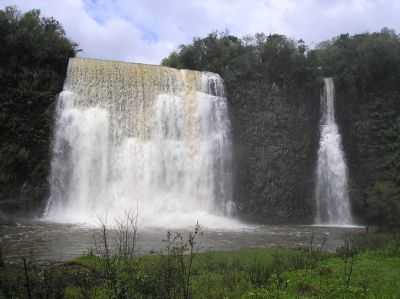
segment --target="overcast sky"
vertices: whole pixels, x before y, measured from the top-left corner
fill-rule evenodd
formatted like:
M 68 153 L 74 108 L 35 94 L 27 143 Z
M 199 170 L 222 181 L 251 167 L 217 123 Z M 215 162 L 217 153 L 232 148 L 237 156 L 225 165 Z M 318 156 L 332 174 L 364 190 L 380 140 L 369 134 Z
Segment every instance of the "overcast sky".
M 80 45 L 84 51 L 79 55 L 87 57 L 159 64 L 162 58 L 166 56 L 180 44 L 189 42 L 195 37 L 202 37 L 215 30 L 223 31 L 227 29 L 232 33 L 239 36 L 258 32 L 271 33 L 281 33 L 296 39 L 302 38 L 311 46 L 341 33 L 358 33 L 370 31 L 378 31 L 385 26 L 400 32 L 400 0 L 0 0 L 0 7 L 15 5 L 23 11 L 35 8 L 39 8 L 44 16 L 53 16 L 62 23 L 69 37 Z

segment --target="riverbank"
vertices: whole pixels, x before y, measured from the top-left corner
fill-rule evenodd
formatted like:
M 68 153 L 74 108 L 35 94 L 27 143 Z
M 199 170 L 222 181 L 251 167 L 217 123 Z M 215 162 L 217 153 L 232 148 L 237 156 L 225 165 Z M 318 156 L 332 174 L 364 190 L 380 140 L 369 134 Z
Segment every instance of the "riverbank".
M 98 244 L 96 251 L 67 262 L 35 263 L 27 258 L 20 262 L 11 262 L 3 261 L 1 268 L 1 289 L 0 298 L 168 298 L 205 298 L 209 299 L 232 298 L 260 299 L 265 298 L 400 298 L 400 242 L 398 236 L 378 234 L 368 234 L 345 240 L 345 245 L 332 254 L 321 250 L 321 244 L 316 245 L 311 241 L 308 247 L 300 249 L 274 248 L 245 249 L 228 252 L 215 252 L 195 253 L 196 241 L 200 233 L 195 231 L 186 240 L 182 234 L 170 234 L 165 241 L 165 249 L 159 253 L 138 257 L 134 257 L 133 247 L 128 244 L 119 248 L 118 254 L 111 254 L 106 243 Z

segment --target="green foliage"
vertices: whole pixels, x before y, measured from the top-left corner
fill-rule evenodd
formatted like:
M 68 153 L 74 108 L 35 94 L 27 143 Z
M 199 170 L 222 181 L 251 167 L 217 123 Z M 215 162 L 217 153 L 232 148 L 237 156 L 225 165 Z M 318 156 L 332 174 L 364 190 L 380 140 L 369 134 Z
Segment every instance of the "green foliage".
M 232 35 L 227 32 L 222 33 L 214 32 L 203 38 L 195 38 L 192 44 L 186 45 L 181 45 L 178 50 L 173 52 L 166 58 L 162 60 L 162 65 L 171 67 L 192 69 L 202 71 L 210 71 L 220 74 L 224 79 L 227 85 L 236 84 L 244 81 L 256 79 L 271 84 L 275 84 L 279 86 L 290 86 L 302 84 L 312 75 L 307 66 L 305 51 L 306 47 L 302 40 L 296 42 L 282 35 L 275 34 L 266 36 L 265 34 L 261 33 L 241 39 Z
M 233 298 L 259 299 L 270 298 L 395 298 L 399 297 L 400 254 L 400 242 L 393 235 L 368 234 L 357 236 L 357 240 L 351 240 L 335 254 L 324 253 L 311 247 L 307 249 L 286 249 L 282 248 L 268 249 L 247 249 L 231 252 L 210 252 L 196 254 L 190 278 L 190 293 L 182 292 L 186 284 L 181 275 L 181 261 L 189 265 L 190 255 L 184 255 L 180 253 L 183 248 L 180 240 L 176 243 L 171 239 L 169 256 L 168 245 L 164 253 L 148 256 L 124 258 L 124 262 L 118 264 L 114 286 L 110 287 L 105 272 L 107 271 L 104 257 L 84 256 L 68 263 L 42 264 L 27 262 L 27 276 L 21 263 L 11 264 L 7 262 L 0 269 L 0 298 L 28 298 L 27 285 L 34 298 L 102 299 L 119 298 L 203 298 L 208 299 Z M 380 246 L 376 246 L 376 239 L 381 239 Z M 174 253 L 175 247 L 179 252 Z
M 385 228 L 400 228 L 400 186 L 392 181 L 378 181 L 371 187 L 368 193 L 367 202 L 369 207 L 368 212 L 368 220 L 373 223 Z
M 0 126 L 1 135 L 0 146 L 0 199 L 14 199 L 20 197 L 21 190 L 29 198 L 38 199 L 45 195 L 47 187 L 46 183 L 49 166 L 49 148 L 52 122 L 53 106 L 56 94 L 61 90 L 65 75 L 68 58 L 74 56 L 78 50 L 77 45 L 68 39 L 60 23 L 52 18 L 41 17 L 39 10 L 32 10 L 23 14 L 14 7 L 7 7 L 0 11 Z
M 400 215 L 399 205 L 400 201 L 400 120 L 399 116 L 400 110 L 399 101 L 400 95 L 398 91 L 383 90 L 369 93 L 363 96 L 361 91 L 356 92 L 357 96 L 347 89 L 341 89 L 338 96 L 338 117 L 343 128 L 344 146 L 349 167 L 352 184 L 351 188 L 354 212 L 365 219 L 368 224 L 378 226 L 383 229 L 396 229 L 400 227 L 398 220 Z
M 351 36 L 348 34 L 342 34 L 329 41 L 321 43 L 317 49 L 312 51 L 313 56 L 323 69 L 325 75 L 336 77 L 339 88 L 344 88 L 355 89 L 362 94 L 368 92 L 379 91 L 385 89 L 397 90 L 400 77 L 400 38 L 394 31 L 384 28 L 381 32 L 358 34 Z

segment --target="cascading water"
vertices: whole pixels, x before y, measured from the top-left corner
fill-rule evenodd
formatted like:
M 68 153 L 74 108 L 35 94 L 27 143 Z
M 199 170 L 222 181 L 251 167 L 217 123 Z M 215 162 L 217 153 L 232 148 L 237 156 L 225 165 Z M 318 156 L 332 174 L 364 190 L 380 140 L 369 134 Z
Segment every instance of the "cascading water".
M 344 225 L 348 225 L 352 223 L 352 219 L 349 200 L 347 180 L 347 169 L 342 148 L 341 137 L 335 120 L 334 101 L 335 97 L 334 90 L 334 83 L 332 78 L 324 78 L 324 89 L 321 98 L 321 111 L 320 134 L 321 134 L 318 154 L 317 175 L 317 181 L 315 194 L 317 206 L 317 214 L 316 223 L 321 224 Z
M 231 193 L 232 188 L 230 124 L 222 80 L 217 74 L 183 70 L 156 66 L 75 58 L 70 60 L 63 92 L 59 94 L 50 181 L 51 193 L 45 213 L 45 219 L 61 222 L 79 222 L 92 223 L 104 218 L 122 218 L 127 211 L 138 213 L 141 226 L 179 227 L 195 224 L 197 220 L 205 226 L 231 226 L 231 221 L 227 219 L 232 210 Z

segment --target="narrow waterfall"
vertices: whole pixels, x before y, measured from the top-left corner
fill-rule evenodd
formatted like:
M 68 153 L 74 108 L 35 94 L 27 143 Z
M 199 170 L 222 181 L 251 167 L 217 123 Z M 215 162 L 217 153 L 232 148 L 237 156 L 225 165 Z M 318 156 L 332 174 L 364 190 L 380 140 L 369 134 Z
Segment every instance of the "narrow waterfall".
M 352 223 L 352 219 L 349 200 L 347 177 L 347 169 L 342 148 L 341 136 L 338 129 L 335 119 L 335 111 L 334 104 L 335 96 L 334 83 L 332 78 L 324 78 L 324 88 L 321 97 L 320 144 L 319 145 L 317 171 L 317 180 L 315 194 L 317 206 L 316 224 L 325 224 L 344 225 Z
M 223 226 L 231 212 L 232 181 L 230 124 L 222 79 L 217 74 L 168 68 L 157 66 L 75 58 L 69 61 L 66 82 L 58 100 L 50 182 L 51 189 L 44 219 L 60 222 L 94 223 L 103 218 L 120 219 L 128 212 L 139 213 L 139 226 L 176 227 L 196 224 L 197 219 L 202 225 Z

